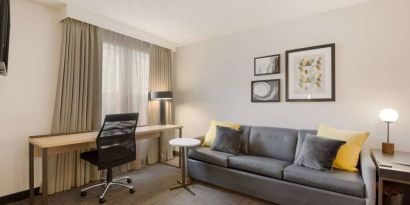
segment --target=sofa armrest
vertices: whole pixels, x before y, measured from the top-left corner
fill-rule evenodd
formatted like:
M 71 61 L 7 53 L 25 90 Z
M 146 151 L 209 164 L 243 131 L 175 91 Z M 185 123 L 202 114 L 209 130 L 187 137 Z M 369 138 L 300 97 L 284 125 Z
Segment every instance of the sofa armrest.
M 202 146 L 205 136 L 197 136 L 199 137 L 194 137 L 194 139 L 197 139 L 201 141 L 201 144 L 198 146 L 201 147 Z M 189 153 L 192 151 L 190 150 L 194 150 L 199 147 L 191 147 L 189 148 L 188 149 L 188 154 L 187 152 L 188 156 L 188 159 L 190 155 Z
M 362 151 L 361 155 L 360 166 L 362 177 L 364 181 L 365 185 L 366 197 L 366 205 L 375 205 L 376 203 L 376 184 L 377 186 L 376 177 L 376 168 L 371 158 L 370 153 L 369 151 Z
M 194 139 L 197 139 L 201 141 L 201 145 L 203 143 L 205 136 L 197 136 L 199 137 L 194 137 Z

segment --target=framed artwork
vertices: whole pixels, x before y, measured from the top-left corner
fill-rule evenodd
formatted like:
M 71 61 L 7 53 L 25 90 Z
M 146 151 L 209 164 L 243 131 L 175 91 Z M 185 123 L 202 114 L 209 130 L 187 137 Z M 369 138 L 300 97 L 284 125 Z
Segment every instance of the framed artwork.
M 251 102 L 280 102 L 280 79 L 273 79 L 271 80 L 264 80 L 252 81 L 251 84 Z
M 254 76 L 276 74 L 280 73 L 280 56 L 278 53 L 277 55 L 273 55 L 260 57 L 254 58 Z
M 328 45 L 323 45 L 298 49 L 286 51 L 286 102 L 299 102 L 322 101 L 335 101 L 335 44 L 326 44 Z

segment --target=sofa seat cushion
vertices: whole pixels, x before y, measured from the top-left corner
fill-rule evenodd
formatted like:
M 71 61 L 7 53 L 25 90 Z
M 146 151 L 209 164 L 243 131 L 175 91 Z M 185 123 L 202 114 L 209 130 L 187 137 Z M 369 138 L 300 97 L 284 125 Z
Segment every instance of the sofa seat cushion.
M 194 159 L 212 164 L 219 166 L 226 167 L 228 166 L 228 158 L 235 155 L 233 154 L 211 150 L 211 148 L 207 147 L 197 147 L 195 148 L 190 148 L 188 153 L 188 157 Z
M 284 169 L 284 180 L 287 181 L 304 185 L 322 189 L 335 192 L 352 196 L 363 197 L 365 196 L 365 185 L 361 176 L 360 173 L 356 172 L 342 171 L 343 170 L 334 169 L 332 173 L 317 170 L 309 168 L 296 165 L 291 165 Z
M 241 155 L 239 156 L 234 156 L 229 158 L 229 160 L 228 167 L 261 175 L 279 179 L 282 179 L 283 173 L 284 168 L 290 165 L 290 163 L 285 161 L 278 160 L 270 158 L 256 156 L 246 155 Z

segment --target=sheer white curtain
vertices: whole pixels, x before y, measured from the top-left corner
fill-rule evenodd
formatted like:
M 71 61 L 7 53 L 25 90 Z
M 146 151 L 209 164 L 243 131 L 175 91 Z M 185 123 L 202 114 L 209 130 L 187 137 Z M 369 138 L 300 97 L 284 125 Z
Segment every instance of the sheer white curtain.
M 107 30 L 102 29 L 102 45 L 103 49 L 102 54 L 102 118 L 107 114 L 133 112 L 139 112 L 139 125 L 146 125 L 148 121 L 148 97 L 149 75 L 149 43 L 148 43 Z
M 148 100 L 149 78 L 149 52 L 150 44 L 136 39 L 107 30 L 101 29 L 102 51 L 102 119 L 107 114 L 134 112 L 138 112 L 139 116 L 138 125 L 146 125 L 148 122 Z M 136 144 L 137 148 L 137 156 L 135 161 L 119 167 L 119 170 L 113 170 L 116 171 L 124 172 L 132 169 L 138 169 L 143 166 L 142 162 L 145 161 L 148 144 L 148 141 L 137 140 Z

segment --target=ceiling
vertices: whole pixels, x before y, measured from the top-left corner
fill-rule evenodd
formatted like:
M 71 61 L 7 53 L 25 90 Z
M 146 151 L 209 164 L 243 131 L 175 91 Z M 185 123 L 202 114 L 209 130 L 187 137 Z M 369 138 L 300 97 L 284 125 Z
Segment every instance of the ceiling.
M 81 8 L 86 10 L 109 18 L 132 27 L 146 32 L 175 43 L 179 46 L 240 32 L 298 18 L 305 16 L 330 10 L 359 4 L 371 1 L 372 0 L 34 0 L 49 4 L 60 2 Z

